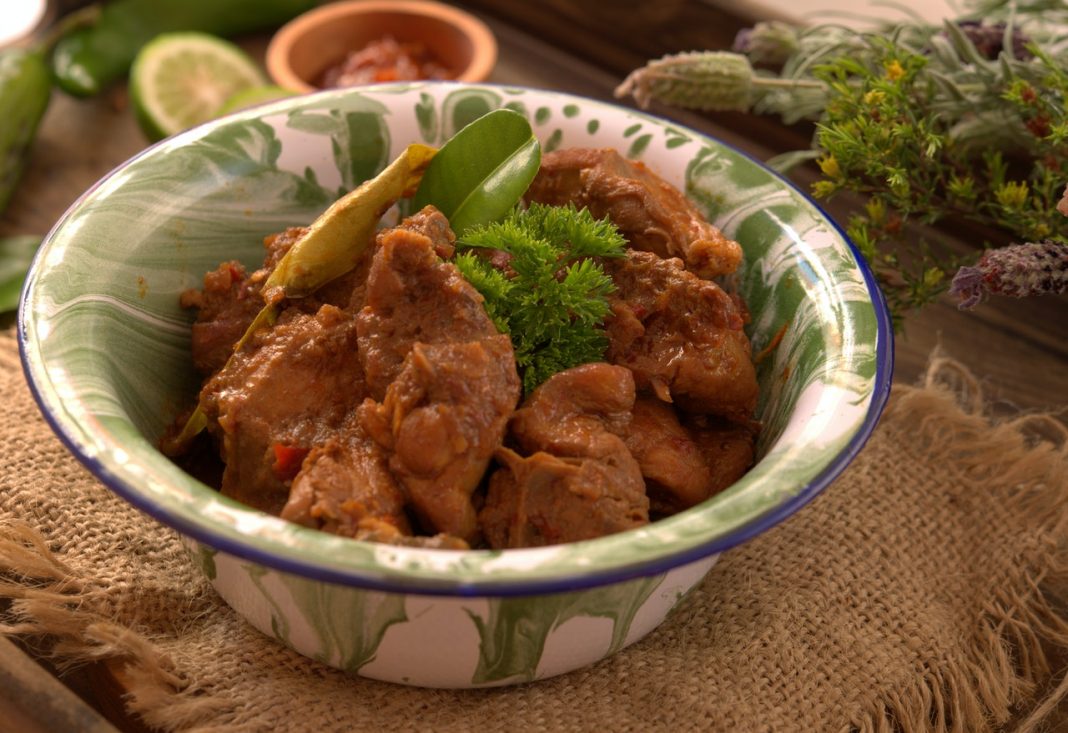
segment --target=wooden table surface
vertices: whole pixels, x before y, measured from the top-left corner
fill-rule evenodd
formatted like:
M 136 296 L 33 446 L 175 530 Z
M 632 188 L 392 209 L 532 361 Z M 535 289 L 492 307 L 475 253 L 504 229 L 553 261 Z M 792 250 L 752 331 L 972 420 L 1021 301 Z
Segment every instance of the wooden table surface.
M 545 0 L 537 3 L 467 0 L 461 3 L 485 19 L 497 35 L 501 57 L 490 81 L 555 89 L 613 102 L 613 90 L 627 72 L 664 53 L 696 49 L 728 48 L 736 32 L 753 21 L 699 0 L 624 0 L 610 4 L 591 0 Z M 935 347 L 971 368 L 996 408 L 1031 410 L 1068 407 L 1068 298 L 1049 297 L 1025 300 L 994 299 L 971 312 L 962 312 L 947 298 L 909 317 L 895 344 L 895 381 L 916 381 Z M 120 86 L 97 98 L 78 101 L 56 92 L 39 134 L 23 184 L 0 222 L 0 236 L 45 233 L 63 212 L 90 184 L 147 145 L 133 121 L 124 89 Z M 789 150 L 807 147 L 811 129 L 784 127 L 774 120 L 733 113 L 700 115 L 657 107 L 653 112 L 716 137 L 760 159 Z M 124 714 L 120 698 L 122 689 L 109 668 L 99 663 L 62 677 L 68 685 L 121 731 L 145 730 Z M 0 690 L 0 720 L 11 720 L 25 704 L 8 688 Z M 843 198 L 826 207 L 842 222 L 857 203 Z M 20 652 L 11 645 L 0 648 L 0 670 L 11 668 Z M 252 54 L 262 57 L 267 38 L 240 39 Z M 56 703 L 68 711 L 78 703 L 57 691 Z M 802 171 L 795 176 L 802 185 L 815 179 L 812 171 Z M 966 252 L 972 245 L 960 240 L 955 246 Z M 0 325 L 9 329 L 13 322 L 9 315 Z

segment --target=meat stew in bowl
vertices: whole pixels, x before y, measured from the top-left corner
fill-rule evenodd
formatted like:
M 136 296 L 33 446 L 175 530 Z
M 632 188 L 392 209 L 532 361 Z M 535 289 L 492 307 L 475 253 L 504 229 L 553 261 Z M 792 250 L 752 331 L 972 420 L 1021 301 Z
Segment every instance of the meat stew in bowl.
M 533 547 L 590 539 L 634 528 L 696 505 L 737 480 L 753 464 L 757 383 L 745 325 L 749 317 L 742 298 L 723 285 L 742 261 L 742 248 L 706 221 L 684 195 L 640 163 L 625 159 L 614 150 L 573 148 L 547 153 L 524 197 L 526 206 L 570 207 L 609 221 L 627 243 L 617 255 L 586 258 L 609 278 L 597 357 L 566 366 L 533 385 L 512 333 L 494 318 L 492 300 L 465 276 L 457 260 L 463 245 L 442 213 L 431 205 L 378 233 L 356 266 L 304 298 L 286 299 L 272 325 L 246 333 L 264 302 L 264 286 L 276 266 L 307 231 L 297 227 L 267 238 L 263 267 L 249 274 L 238 262 L 225 262 L 205 276 L 203 288 L 183 293 L 182 305 L 196 310 L 191 357 L 204 378 L 200 401 L 212 447 L 223 463 L 219 488 L 225 495 L 293 522 L 356 539 L 448 549 Z M 503 250 L 480 248 L 475 256 L 507 281 L 521 264 Z

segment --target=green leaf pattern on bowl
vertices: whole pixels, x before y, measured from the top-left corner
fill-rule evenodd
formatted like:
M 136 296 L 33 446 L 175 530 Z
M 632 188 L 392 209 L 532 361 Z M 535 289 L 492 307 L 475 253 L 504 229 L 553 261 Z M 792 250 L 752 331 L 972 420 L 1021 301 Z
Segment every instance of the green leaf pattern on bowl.
M 330 142 L 334 163 L 341 176 L 341 182 L 337 195 L 341 196 L 381 171 L 390 161 L 390 132 L 386 120 L 387 108 L 379 102 L 360 97 L 349 109 L 340 110 L 328 104 L 304 106 L 288 115 L 287 126 L 293 129 L 326 136 Z
M 644 636 L 707 572 L 716 559 L 715 555 L 670 571 L 585 590 L 530 597 L 454 599 L 399 594 L 330 585 L 245 562 L 227 554 L 210 551 L 213 581 L 222 596 L 263 632 L 309 656 L 337 668 L 377 678 L 431 686 L 483 687 L 532 681 L 564 671 L 577 655 L 589 663 L 614 653 Z M 401 680 L 390 668 L 390 660 L 400 654 L 422 654 L 423 676 Z M 432 644 L 412 646 L 411 640 L 430 633 L 437 637 Z M 190 554 L 202 562 L 208 555 L 189 542 Z M 448 678 L 444 678 L 434 658 L 435 652 L 448 667 Z
M 318 650 L 313 656 L 319 660 L 345 670 L 355 672 L 372 660 L 387 631 L 391 626 L 408 622 L 404 596 L 391 593 L 368 592 L 351 589 L 341 592 L 330 586 L 293 575 L 278 574 L 278 578 L 286 587 L 297 611 L 296 617 L 308 625 L 315 635 Z M 335 621 L 348 618 L 348 623 L 339 624 Z M 291 641 L 285 636 L 278 636 L 284 642 Z M 280 613 L 279 617 L 286 618 L 288 614 Z
M 472 613 L 471 618 L 478 629 L 480 640 L 479 662 L 471 681 L 475 685 L 505 682 L 525 682 L 534 680 L 550 632 L 574 617 L 606 617 L 612 621 L 612 636 L 605 657 L 623 648 L 635 614 L 665 579 L 664 573 L 588 590 L 555 594 L 534 599 L 514 598 L 491 599 L 489 615 L 485 618 Z

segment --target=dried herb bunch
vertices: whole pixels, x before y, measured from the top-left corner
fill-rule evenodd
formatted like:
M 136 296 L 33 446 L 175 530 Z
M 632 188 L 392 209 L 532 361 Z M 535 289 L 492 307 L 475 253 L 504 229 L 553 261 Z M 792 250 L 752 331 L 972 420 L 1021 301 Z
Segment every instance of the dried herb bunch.
M 1049 0 L 972 2 L 968 16 L 938 26 L 917 22 L 899 23 L 866 33 L 829 24 L 801 29 L 778 23 L 762 23 L 738 35 L 734 50 L 685 53 L 666 57 L 633 72 L 616 91 L 618 97 L 630 94 L 643 106 L 654 100 L 670 105 L 707 110 L 740 110 L 777 115 L 789 124 L 808 119 L 816 122 L 811 149 L 789 153 L 768 162 L 783 171 L 805 161 L 815 161 L 822 175 L 812 188 L 816 198 L 828 198 L 844 190 L 866 195 L 864 210 L 847 222 L 848 232 L 876 273 L 896 318 L 946 292 L 953 269 L 980 258 L 981 250 L 961 261 L 936 241 L 919 241 L 904 229 L 908 223 L 969 222 L 1004 232 L 1003 241 L 975 243 L 984 249 L 1014 241 L 1037 244 L 1041 256 L 1025 258 L 1015 249 L 1013 268 L 997 268 L 999 279 L 1016 272 L 1016 285 L 976 279 L 979 265 L 966 270 L 968 289 L 954 288 L 971 307 L 988 292 L 1021 296 L 1068 290 L 1068 218 L 1056 212 L 1068 175 L 1068 5 Z

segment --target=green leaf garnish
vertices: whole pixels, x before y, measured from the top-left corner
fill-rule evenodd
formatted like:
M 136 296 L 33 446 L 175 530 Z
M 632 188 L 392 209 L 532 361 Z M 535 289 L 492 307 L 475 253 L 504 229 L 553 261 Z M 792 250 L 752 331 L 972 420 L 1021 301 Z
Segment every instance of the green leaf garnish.
M 16 309 L 24 280 L 35 253 L 41 241 L 41 237 L 31 236 L 17 236 L 0 239 L 0 313 L 5 313 Z
M 412 209 L 416 211 L 429 204 L 436 206 L 448 219 L 454 232 L 460 236 L 470 228 L 499 220 L 514 207 L 528 187 L 539 169 L 541 154 L 540 145 L 524 115 L 508 109 L 498 109 L 475 120 L 462 129 L 446 142 L 428 168 L 413 199 Z
M 608 220 L 595 220 L 587 209 L 578 210 L 573 205 L 554 207 L 534 203 L 527 209 L 514 209 L 504 220 L 468 230 L 457 242 L 458 253 L 454 261 L 461 273 L 485 298 L 485 309 L 500 331 L 510 335 L 525 389 L 528 393 L 553 374 L 576 365 L 601 360 L 608 344 L 602 323 L 610 310 L 607 297 L 616 289 L 597 258 L 624 256 L 625 239 Z M 486 256 L 493 249 L 507 254 L 507 267 L 502 271 Z

